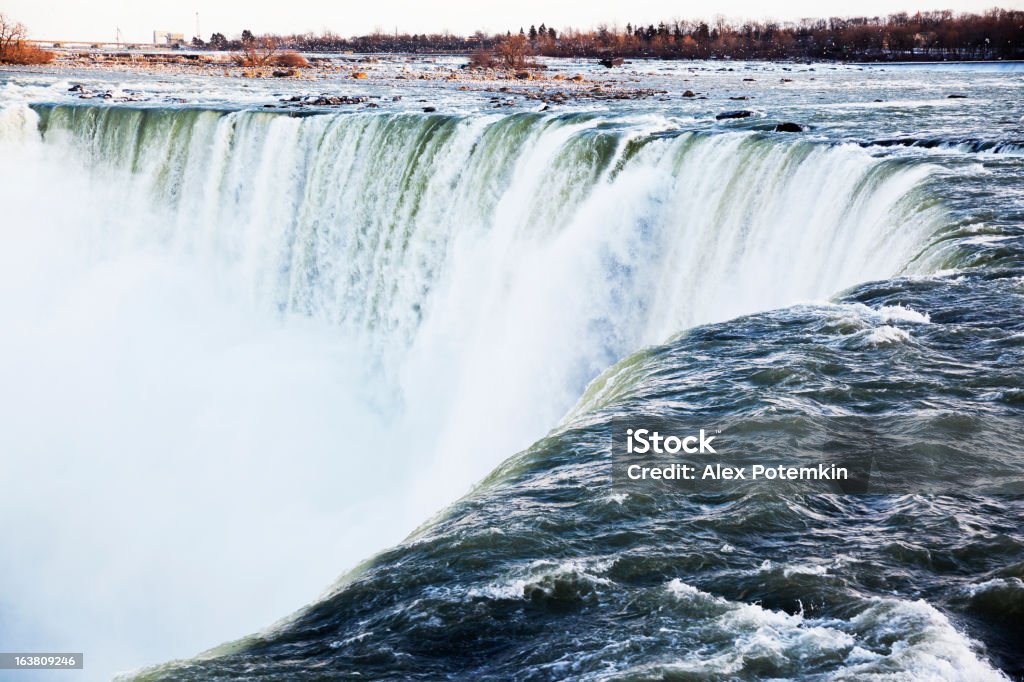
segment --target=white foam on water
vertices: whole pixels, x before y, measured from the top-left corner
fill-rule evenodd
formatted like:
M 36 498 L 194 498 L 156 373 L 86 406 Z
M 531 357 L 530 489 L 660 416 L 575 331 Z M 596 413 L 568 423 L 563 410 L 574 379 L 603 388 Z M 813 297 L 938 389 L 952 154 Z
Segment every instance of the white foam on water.
M 539 560 L 522 569 L 517 569 L 517 574 L 481 587 L 468 589 L 466 596 L 470 598 L 483 598 L 503 600 L 522 600 L 530 598 L 536 593 L 551 594 L 556 588 L 558 583 L 568 581 L 594 586 L 613 586 L 612 581 L 602 575 L 612 564 L 606 560 L 595 560 L 575 559 L 562 561 Z
M 804 575 L 823 576 L 828 575 L 829 566 L 822 564 L 812 564 L 808 565 L 798 564 L 796 565 L 788 565 L 783 570 L 783 574 L 787 577 L 794 575 Z
M 911 338 L 911 334 L 903 329 L 889 325 L 883 325 L 870 331 L 867 336 L 867 342 L 873 345 L 879 346 L 896 344 L 908 342 Z
M 901 305 L 895 305 L 891 306 L 883 306 L 878 309 L 878 313 L 884 322 L 895 321 L 912 323 L 917 324 L 928 324 L 931 322 L 930 315 L 912 309 Z
M 907 601 L 888 599 L 873 599 L 870 607 L 850 621 L 846 628 L 855 633 L 860 641 L 873 643 L 848 660 L 848 666 L 830 677 L 836 680 L 947 680 L 953 682 L 973 682 L 1004 681 L 1008 679 L 1005 674 L 994 668 L 977 653 L 978 644 L 958 631 L 945 615 L 923 600 Z
M 1017 591 L 1024 592 L 1024 580 L 1014 577 L 1010 578 L 994 578 L 980 583 L 967 585 L 960 589 L 966 596 L 973 597 L 991 591 Z
M 675 579 L 666 584 L 667 591 L 676 599 L 713 605 L 718 611 L 710 611 L 708 624 L 702 626 L 735 637 L 735 645 L 713 653 L 692 652 L 685 660 L 662 666 L 664 670 L 715 675 L 741 674 L 751 663 L 763 672 L 765 661 L 771 661 L 783 676 L 793 660 L 834 668 L 822 677 L 830 680 L 923 681 L 1002 681 L 1008 679 L 976 653 L 977 644 L 956 630 L 946 616 L 923 600 L 909 601 L 892 598 L 865 599 L 865 609 L 849 620 L 810 618 L 802 614 L 790 614 L 763 608 L 759 605 L 731 602 Z

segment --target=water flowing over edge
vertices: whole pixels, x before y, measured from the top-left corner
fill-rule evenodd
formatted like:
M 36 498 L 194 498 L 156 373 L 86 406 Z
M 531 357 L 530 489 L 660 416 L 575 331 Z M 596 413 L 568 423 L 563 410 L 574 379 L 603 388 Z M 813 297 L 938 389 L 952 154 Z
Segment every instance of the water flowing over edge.
M 56 106 L 0 113 L 22 141 L 35 137 L 36 124 L 48 146 L 67 145 L 97 176 L 118 180 L 126 206 L 155 206 L 126 231 L 105 235 L 107 256 L 129 242 L 171 250 L 220 272 L 223 286 L 258 309 L 313 318 L 332 325 L 381 385 L 366 397 L 382 412 L 419 431 L 436 479 L 451 483 L 431 504 L 441 504 L 550 429 L 601 372 L 631 352 L 696 324 L 828 296 L 857 282 L 928 270 L 935 263 L 917 256 L 947 218 L 927 186 L 933 167 L 904 159 L 879 159 L 854 146 L 833 147 L 754 133 L 710 134 L 684 132 L 660 120 L 609 120 L 593 115 L 478 117 L 379 115 L 289 117 L 265 113 Z
M 804 301 L 822 300 L 852 284 L 928 268 L 912 260 L 947 218 L 926 185 L 933 166 L 903 159 L 878 159 L 855 148 L 785 141 L 761 134 L 694 134 L 657 119 L 609 121 L 590 114 L 459 117 L 428 115 L 281 116 L 270 113 L 60 106 L 38 108 L 46 140 L 83 149 L 98 168 L 131 170 L 130 190 L 166 210 L 164 221 L 139 227 L 138 239 L 159 241 L 230 272 L 228 283 L 257 306 L 327 320 L 360 349 L 392 386 L 409 389 L 416 364 L 436 362 L 464 404 L 483 398 L 473 380 L 487 364 L 488 384 L 499 384 L 515 404 L 549 395 L 550 404 L 521 447 L 548 428 L 598 373 L 629 353 L 693 325 Z

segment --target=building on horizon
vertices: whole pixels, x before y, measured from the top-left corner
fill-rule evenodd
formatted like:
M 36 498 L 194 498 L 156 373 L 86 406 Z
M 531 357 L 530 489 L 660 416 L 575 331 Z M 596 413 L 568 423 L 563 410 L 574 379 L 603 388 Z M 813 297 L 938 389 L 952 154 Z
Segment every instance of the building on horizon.
M 165 31 L 155 30 L 153 33 L 153 44 L 157 45 L 176 46 L 180 46 L 185 44 L 185 38 L 184 34 Z

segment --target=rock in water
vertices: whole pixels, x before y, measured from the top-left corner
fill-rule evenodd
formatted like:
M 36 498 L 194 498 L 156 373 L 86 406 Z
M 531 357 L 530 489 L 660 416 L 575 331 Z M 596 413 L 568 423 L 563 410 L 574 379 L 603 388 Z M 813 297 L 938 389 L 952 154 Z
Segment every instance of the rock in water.
M 776 125 L 774 129 L 775 132 L 779 132 L 796 133 L 803 132 L 803 127 L 799 124 L 791 122 L 785 122 Z
M 716 120 L 746 118 L 752 115 L 753 112 L 746 110 L 734 110 L 730 111 L 725 111 L 716 115 Z

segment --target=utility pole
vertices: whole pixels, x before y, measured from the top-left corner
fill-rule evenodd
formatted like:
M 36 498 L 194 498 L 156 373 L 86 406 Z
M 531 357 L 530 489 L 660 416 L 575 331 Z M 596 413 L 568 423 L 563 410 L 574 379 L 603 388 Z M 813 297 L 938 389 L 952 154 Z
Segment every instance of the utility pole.
M 120 49 L 122 36 L 120 28 L 116 26 L 115 37 L 115 42 L 117 49 Z
M 198 10 L 195 14 L 196 22 L 196 31 L 195 36 L 201 40 L 202 35 L 200 29 L 200 18 Z

